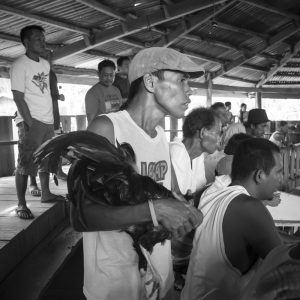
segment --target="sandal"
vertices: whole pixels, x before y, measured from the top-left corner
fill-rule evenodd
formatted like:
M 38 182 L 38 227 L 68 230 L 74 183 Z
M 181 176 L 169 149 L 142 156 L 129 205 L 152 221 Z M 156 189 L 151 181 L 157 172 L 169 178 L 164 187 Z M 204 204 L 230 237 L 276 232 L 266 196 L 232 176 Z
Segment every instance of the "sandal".
M 30 187 L 29 185 L 29 191 L 32 196 L 36 197 L 40 197 L 41 195 L 41 190 L 37 187 L 39 186 L 35 186 L 31 185 Z
M 18 206 L 15 210 L 17 216 L 21 219 L 33 219 L 34 217 L 30 209 L 26 206 Z

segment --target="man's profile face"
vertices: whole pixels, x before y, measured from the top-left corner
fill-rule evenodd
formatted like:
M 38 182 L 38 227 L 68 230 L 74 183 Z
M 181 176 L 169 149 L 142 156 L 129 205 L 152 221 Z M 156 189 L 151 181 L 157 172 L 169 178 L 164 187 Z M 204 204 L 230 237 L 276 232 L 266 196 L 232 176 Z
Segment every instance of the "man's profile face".
M 44 33 L 40 30 L 36 29 L 32 29 L 30 34 L 29 37 L 24 39 L 24 43 L 27 50 L 28 51 L 35 54 L 40 55 L 44 54 L 46 46 L 45 37 Z
M 188 84 L 188 75 L 181 72 L 168 71 L 164 71 L 164 79 L 157 79 L 154 92 L 156 100 L 165 113 L 170 115 L 176 118 L 182 118 L 184 115 L 184 113 L 187 109 L 190 102 L 189 96 L 191 95 L 191 90 Z
M 266 122 L 262 123 L 260 123 L 252 126 L 253 132 L 253 136 L 261 138 L 263 138 L 265 133 L 266 133 L 268 123 Z
M 113 84 L 115 77 L 115 71 L 113 67 L 104 67 L 99 73 L 99 81 L 105 86 L 111 86 Z
M 222 107 L 218 107 L 215 111 L 217 115 L 221 121 L 222 122 L 222 126 L 226 126 L 228 123 L 228 113 L 226 109 Z
M 271 169 L 269 174 L 264 174 L 266 175 L 265 179 L 262 183 L 261 187 L 262 193 L 263 194 L 261 199 L 264 200 L 268 200 L 272 199 L 273 195 L 273 193 L 281 188 L 283 177 L 283 171 L 282 156 L 278 153 L 273 153 L 273 155 L 275 163 L 273 168 Z
M 222 126 L 221 122 L 218 117 L 216 119 L 215 123 L 213 127 L 209 129 L 204 129 L 203 136 L 201 143 L 202 147 L 205 151 L 206 152 L 210 154 L 214 153 L 219 147 L 220 145 L 221 136 L 222 130 L 221 132 Z

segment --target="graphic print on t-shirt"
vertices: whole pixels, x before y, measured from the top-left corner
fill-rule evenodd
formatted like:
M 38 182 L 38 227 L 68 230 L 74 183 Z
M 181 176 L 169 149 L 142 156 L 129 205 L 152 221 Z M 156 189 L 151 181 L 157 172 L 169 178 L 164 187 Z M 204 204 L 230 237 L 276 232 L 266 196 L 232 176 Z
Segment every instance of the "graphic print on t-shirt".
M 48 89 L 47 80 L 48 74 L 45 74 L 43 71 L 42 73 L 38 73 L 38 74 L 33 76 L 32 82 L 38 87 L 39 87 L 39 88 L 44 95 L 44 90 L 45 88 Z
M 164 160 L 156 162 L 149 162 L 147 166 L 147 162 L 141 162 L 141 175 L 146 176 L 148 176 L 154 180 L 158 182 L 159 181 L 163 181 L 168 170 L 168 165 L 166 161 Z
M 114 112 L 118 111 L 121 105 L 121 100 L 118 96 L 117 94 L 107 94 L 106 96 L 105 94 L 105 99 L 106 113 L 110 112 Z

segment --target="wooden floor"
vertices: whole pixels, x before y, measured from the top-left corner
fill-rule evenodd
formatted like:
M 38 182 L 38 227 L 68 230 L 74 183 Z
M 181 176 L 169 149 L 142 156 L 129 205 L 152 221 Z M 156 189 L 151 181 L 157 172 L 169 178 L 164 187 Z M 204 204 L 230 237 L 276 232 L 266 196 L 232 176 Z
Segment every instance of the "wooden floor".
M 17 198 L 14 177 L 2 177 L 0 180 L 0 266 L 0 283 L 6 277 L 23 258 L 31 252 L 33 248 L 39 244 L 54 228 L 66 218 L 66 203 L 62 201 L 54 203 L 40 203 L 40 197 L 34 197 L 30 195 L 29 191 L 25 192 L 28 206 L 32 211 L 35 217 L 33 220 L 23 220 L 17 217 L 14 210 L 17 206 Z M 61 195 L 65 195 L 67 191 L 66 182 L 59 180 L 59 185 L 56 186 L 51 177 L 50 186 L 51 192 Z
M 26 228 L 32 223 L 35 219 L 31 220 L 22 220 L 17 217 L 16 218 L 15 209 L 17 206 L 17 198 L 14 177 L 2 177 L 0 180 L 0 249 L 14 237 L 17 233 Z M 40 203 L 40 197 L 33 197 L 27 189 L 26 196 L 28 206 L 32 211 L 36 219 L 42 214 L 47 210 L 55 205 L 55 203 Z M 54 183 L 52 179 L 50 181 L 50 188 L 51 192 L 61 195 L 65 195 L 67 193 L 66 182 L 59 180 L 59 184 L 57 187 Z

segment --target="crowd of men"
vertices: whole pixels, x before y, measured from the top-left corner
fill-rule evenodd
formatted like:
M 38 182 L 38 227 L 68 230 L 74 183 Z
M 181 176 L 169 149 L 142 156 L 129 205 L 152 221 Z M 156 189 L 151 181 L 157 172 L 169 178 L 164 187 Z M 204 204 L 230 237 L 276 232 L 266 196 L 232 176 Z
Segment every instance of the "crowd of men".
M 88 300 L 104 299 L 111 300 L 175 299 L 173 284 L 174 280 L 170 241 L 155 246 L 153 252 L 147 256 L 149 267 L 140 273 L 137 253 L 128 234 L 122 230 L 129 226 L 146 222 L 156 222 L 167 229 L 175 239 L 194 231 L 194 240 L 185 282 L 180 299 L 241 299 L 244 290 L 254 277 L 260 263 L 275 249 L 282 246 L 282 242 L 263 200 L 272 201 L 273 195 L 280 187 L 282 179 L 282 166 L 279 147 L 287 142 L 282 138 L 286 133 L 286 123 L 281 123 L 278 131 L 271 138 L 272 142 L 262 138 L 269 120 L 264 109 L 251 109 L 245 118 L 245 110 L 241 111 L 241 122 L 238 127 L 234 122 L 230 102 L 223 103 L 217 102 L 207 111 L 212 117 L 198 129 L 197 121 L 188 125 L 192 133 L 191 139 L 194 150 L 197 144 L 204 149 L 209 149 L 209 143 L 223 140 L 224 146 L 205 158 L 203 170 L 207 183 L 213 183 L 203 192 L 198 206 L 190 205 L 179 192 L 172 197 L 132 206 L 112 207 L 91 203 L 86 198 L 81 199 L 86 227 L 82 228 L 78 214 L 71 206 L 71 218 L 74 229 L 83 232 L 84 264 L 84 294 Z M 191 90 L 188 83 L 188 79 L 203 76 L 204 70 L 184 54 L 168 48 L 153 47 L 142 50 L 130 60 L 127 56 L 117 60 L 118 74 L 114 61 L 104 60 L 98 64 L 99 81 L 86 93 L 85 102 L 88 124 L 88 130 L 105 137 L 113 144 L 127 142 L 132 146 L 136 156 L 136 168 L 142 175 L 149 176 L 171 190 L 176 179 L 171 166 L 169 146 L 163 129 L 160 125 L 167 114 L 177 119 L 183 118 L 190 102 Z M 33 214 L 27 206 L 25 198 L 28 176 L 36 176 L 38 171 L 41 187 L 41 202 L 61 200 L 59 196 L 52 194 L 49 188 L 49 172 L 44 165 L 36 166 L 33 162 L 33 152 L 45 141 L 53 137 L 55 120 L 53 113 L 54 101 L 60 97 L 56 91 L 55 97 L 50 84 L 51 68 L 49 62 L 43 58 L 45 51 L 45 33 L 42 27 L 33 25 L 23 28 L 20 36 L 27 53 L 15 61 L 11 68 L 11 86 L 18 113 L 16 119 L 19 135 L 19 155 L 15 178 L 18 198 L 17 216 L 24 219 L 33 218 Z M 232 155 L 229 170 L 226 174 L 217 165 L 226 154 Z M 247 135 L 232 142 L 235 146 L 228 153 L 223 151 L 235 133 Z M 153 279 L 153 268 L 158 277 Z M 222 125 L 224 139 L 220 135 Z M 153 282 L 160 283 L 156 287 Z M 188 166 L 193 162 L 188 160 Z

